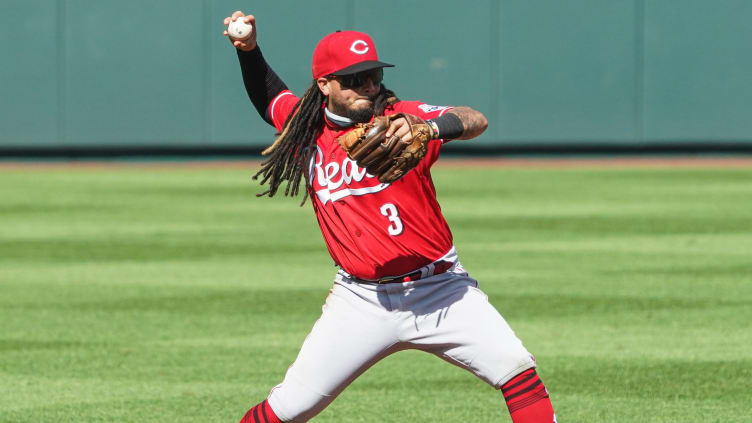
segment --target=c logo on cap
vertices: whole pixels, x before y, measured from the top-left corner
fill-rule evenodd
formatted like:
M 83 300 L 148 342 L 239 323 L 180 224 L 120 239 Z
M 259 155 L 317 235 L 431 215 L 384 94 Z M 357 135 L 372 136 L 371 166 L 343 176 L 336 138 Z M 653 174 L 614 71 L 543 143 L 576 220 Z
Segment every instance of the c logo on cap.
M 366 54 L 369 50 L 369 44 L 362 40 L 357 40 L 351 45 L 350 50 L 353 52 L 360 55 Z M 361 46 L 360 48 L 358 47 Z

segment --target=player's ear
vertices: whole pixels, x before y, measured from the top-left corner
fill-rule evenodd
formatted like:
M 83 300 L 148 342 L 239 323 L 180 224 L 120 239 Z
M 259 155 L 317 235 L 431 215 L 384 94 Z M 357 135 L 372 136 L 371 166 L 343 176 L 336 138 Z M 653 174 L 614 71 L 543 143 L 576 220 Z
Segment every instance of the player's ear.
M 321 77 L 316 80 L 319 89 L 324 96 L 329 96 L 330 92 L 330 87 L 329 85 L 331 81 L 327 78 Z

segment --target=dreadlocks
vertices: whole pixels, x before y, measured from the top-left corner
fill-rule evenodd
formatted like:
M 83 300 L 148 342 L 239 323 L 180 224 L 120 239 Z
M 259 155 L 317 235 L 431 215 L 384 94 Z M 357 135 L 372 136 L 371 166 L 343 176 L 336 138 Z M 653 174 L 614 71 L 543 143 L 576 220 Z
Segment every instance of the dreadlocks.
M 308 165 L 316 149 L 316 140 L 324 125 L 324 112 L 323 108 L 326 98 L 320 90 L 315 79 L 295 105 L 292 112 L 287 118 L 280 132 L 272 145 L 263 151 L 262 155 L 272 154 L 261 164 L 261 168 L 253 177 L 254 181 L 261 175 L 261 185 L 269 182 L 268 189 L 256 196 L 267 196 L 271 197 L 275 195 L 280 185 L 286 180 L 285 196 L 297 196 L 302 176 L 309 182 Z M 374 100 L 374 113 L 378 116 L 383 114 L 387 106 L 392 105 L 399 101 L 394 93 L 382 84 L 380 92 Z M 309 193 L 306 189 L 301 205 L 305 203 Z

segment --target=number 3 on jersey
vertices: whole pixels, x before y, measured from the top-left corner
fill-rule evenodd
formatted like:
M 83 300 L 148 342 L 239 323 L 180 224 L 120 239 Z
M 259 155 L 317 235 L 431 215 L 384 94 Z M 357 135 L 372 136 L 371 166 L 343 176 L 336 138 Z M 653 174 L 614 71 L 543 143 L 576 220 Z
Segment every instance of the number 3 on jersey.
M 380 210 L 381 214 L 387 217 L 391 223 L 387 229 L 389 234 L 393 236 L 399 235 L 403 232 L 404 228 L 403 224 L 399 216 L 399 213 L 397 208 L 394 204 L 390 203 L 386 203 L 381 206 Z

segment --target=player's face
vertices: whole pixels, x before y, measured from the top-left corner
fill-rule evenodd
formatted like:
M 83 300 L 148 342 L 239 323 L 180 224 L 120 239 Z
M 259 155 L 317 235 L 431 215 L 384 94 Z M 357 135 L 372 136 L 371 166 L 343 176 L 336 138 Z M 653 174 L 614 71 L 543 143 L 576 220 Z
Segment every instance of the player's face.
M 379 68 L 364 72 L 348 75 L 327 78 L 328 94 L 328 107 L 330 111 L 338 115 L 347 117 L 357 122 L 368 122 L 374 114 L 374 99 L 379 94 L 381 87 L 381 81 L 383 77 L 383 70 Z

